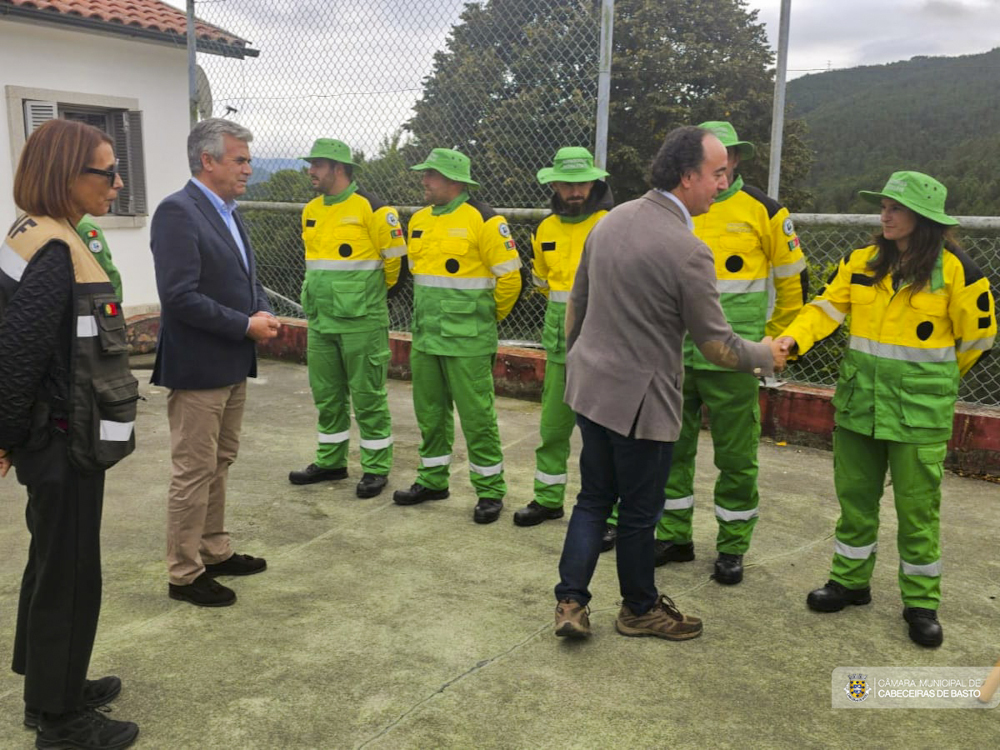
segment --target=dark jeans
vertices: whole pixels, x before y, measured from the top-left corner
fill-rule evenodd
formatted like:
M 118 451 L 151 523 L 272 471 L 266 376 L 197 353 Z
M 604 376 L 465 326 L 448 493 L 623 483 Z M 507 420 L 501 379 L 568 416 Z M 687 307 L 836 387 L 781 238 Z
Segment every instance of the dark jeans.
M 20 592 L 12 669 L 25 677 L 24 698 L 26 705 L 53 715 L 79 708 L 98 623 L 101 599 L 100 531 L 105 473 L 82 474 L 69 461 L 66 435 L 56 433 L 46 447 L 37 451 L 15 451 L 13 459 L 18 481 L 28 488 L 26 519 L 31 539 Z
M 601 538 L 616 499 L 620 500 L 617 547 L 617 570 L 623 603 L 635 614 L 643 614 L 653 606 L 659 596 L 654 581 L 654 530 L 664 508 L 664 489 L 669 475 L 673 443 L 639 439 L 614 432 L 582 416 L 576 415 L 584 443 L 580 457 L 582 486 L 570 520 L 559 565 L 560 581 L 555 590 L 557 600 L 572 599 L 586 606 L 592 598 L 588 588 L 600 553 Z

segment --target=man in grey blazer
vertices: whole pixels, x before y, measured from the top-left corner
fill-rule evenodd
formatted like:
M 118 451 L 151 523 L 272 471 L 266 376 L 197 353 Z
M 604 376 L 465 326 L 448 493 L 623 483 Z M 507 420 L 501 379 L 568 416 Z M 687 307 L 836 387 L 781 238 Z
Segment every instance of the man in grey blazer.
M 264 559 L 234 553 L 224 524 L 227 474 L 237 454 L 246 390 L 246 378 L 256 376 L 255 342 L 275 337 L 281 324 L 273 315 L 256 274 L 256 264 L 249 237 L 236 209 L 236 198 L 244 193 L 251 170 L 248 144 L 253 135 L 237 123 L 213 117 L 198 123 L 188 137 L 188 158 L 193 177 L 183 189 L 162 200 L 151 222 L 151 246 L 161 307 L 161 320 L 152 382 L 168 388 L 167 406 L 171 437 L 172 474 L 168 496 L 168 593 L 171 598 L 202 606 L 225 606 L 235 602 L 235 592 L 214 580 L 215 576 L 255 574 L 267 568 Z
M 682 640 L 701 635 L 701 619 L 681 614 L 669 598 L 658 593 L 654 580 L 654 528 L 662 512 L 673 444 L 680 434 L 683 374 L 682 344 L 686 330 L 707 359 L 718 365 L 763 376 L 784 365 L 785 354 L 768 338 L 758 344 L 743 340 L 732 331 L 720 306 L 712 251 L 692 233 L 692 216 L 707 212 L 715 196 L 727 187 L 727 151 L 717 137 L 702 128 L 684 127 L 670 132 L 652 164 L 651 190 L 642 197 L 616 207 L 594 228 L 586 244 L 567 307 L 566 401 L 576 413 L 584 442 L 580 458 L 582 486 L 570 521 L 559 566 L 560 581 L 556 588 L 556 636 L 584 637 L 590 634 L 587 606 L 591 597 L 588 587 L 599 556 L 605 525 L 616 498 L 620 498 L 617 552 L 617 568 L 623 604 L 615 625 L 620 634 Z

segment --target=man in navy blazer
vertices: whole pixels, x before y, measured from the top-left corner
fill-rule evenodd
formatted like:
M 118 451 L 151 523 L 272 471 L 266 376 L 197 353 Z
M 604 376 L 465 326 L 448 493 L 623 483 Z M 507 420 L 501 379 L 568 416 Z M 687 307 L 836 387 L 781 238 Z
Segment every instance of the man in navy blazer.
M 255 343 L 276 336 L 281 323 L 273 315 L 259 280 L 248 234 L 236 209 L 235 199 L 244 193 L 251 170 L 248 144 L 253 135 L 239 124 L 216 117 L 199 122 L 188 136 L 188 157 L 193 177 L 183 189 L 165 198 L 156 209 L 151 226 L 151 246 L 161 307 L 161 320 L 152 383 L 169 388 L 167 400 L 171 440 L 172 473 L 168 497 L 168 593 L 171 598 L 202 606 L 225 606 L 235 603 L 236 593 L 216 581 L 214 576 L 255 574 L 266 569 L 265 560 L 233 552 L 224 522 L 227 474 L 237 454 L 248 377 L 256 377 Z

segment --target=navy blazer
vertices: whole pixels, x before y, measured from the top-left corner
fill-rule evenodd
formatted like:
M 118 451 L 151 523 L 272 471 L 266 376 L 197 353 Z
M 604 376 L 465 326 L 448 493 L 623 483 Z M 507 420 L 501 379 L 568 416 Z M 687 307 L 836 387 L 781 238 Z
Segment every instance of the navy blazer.
M 237 211 L 234 216 L 245 247 L 249 268 L 245 267 L 238 247 L 220 214 L 198 187 L 188 183 L 183 189 L 166 197 L 155 210 L 151 225 L 151 247 L 161 308 L 161 316 L 155 363 L 151 382 L 172 389 L 207 389 L 233 385 L 256 375 L 256 344 L 246 336 L 249 316 L 259 311 L 271 312 L 264 290 L 256 276 L 256 263 L 247 232 Z

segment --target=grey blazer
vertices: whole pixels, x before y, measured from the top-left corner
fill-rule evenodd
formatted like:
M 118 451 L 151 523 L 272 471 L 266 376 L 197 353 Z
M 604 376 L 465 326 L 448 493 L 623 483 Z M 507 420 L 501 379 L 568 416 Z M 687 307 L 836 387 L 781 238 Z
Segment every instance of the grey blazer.
M 712 250 L 689 231 L 680 208 L 663 194 L 651 190 L 640 198 L 617 206 L 594 227 L 587 240 L 570 297 L 567 313 L 566 401 L 578 414 L 625 436 L 635 427 L 634 438 L 673 442 L 678 438 L 681 426 L 683 367 L 682 345 L 686 330 L 709 361 L 759 375 L 773 374 L 773 361 L 768 345 L 746 341 L 735 334 L 725 318 L 719 301 Z

